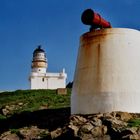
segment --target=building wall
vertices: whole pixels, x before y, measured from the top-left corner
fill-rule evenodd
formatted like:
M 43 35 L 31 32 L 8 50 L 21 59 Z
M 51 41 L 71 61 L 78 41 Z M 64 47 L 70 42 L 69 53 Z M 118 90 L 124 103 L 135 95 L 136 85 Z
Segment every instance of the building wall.
M 31 89 L 43 89 L 47 88 L 48 89 L 47 85 L 47 81 L 45 79 L 43 83 L 43 77 L 37 76 L 35 77 L 31 77 L 30 81 L 31 87 Z
M 37 76 L 31 76 L 30 79 L 31 89 L 50 89 L 65 88 L 66 86 L 66 74 L 64 75 L 63 73 L 62 77 L 60 72 L 60 74 L 56 73 L 48 73 L 48 76 L 47 74 L 44 76 L 35 75 Z
M 119 111 L 138 113 L 140 113 L 140 73 L 140 32 L 136 30 L 131 29 L 115 28 L 111 28 L 109 29 L 105 29 L 93 31 L 87 33 L 81 36 L 80 45 L 78 55 L 76 68 L 75 73 L 71 99 L 71 114 L 92 114 L 101 112 L 102 113 L 106 112 Z

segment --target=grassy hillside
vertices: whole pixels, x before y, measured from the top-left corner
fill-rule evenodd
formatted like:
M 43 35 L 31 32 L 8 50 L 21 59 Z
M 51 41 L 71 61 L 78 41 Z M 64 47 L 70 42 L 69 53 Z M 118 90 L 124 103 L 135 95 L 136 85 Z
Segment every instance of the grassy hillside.
M 56 90 L 19 90 L 12 92 L 6 92 L 0 93 L 0 111 L 1 109 L 0 115 L 1 119 L 3 117 L 3 113 L 2 110 L 6 108 L 13 111 L 8 113 L 9 116 L 14 114 L 15 113 L 19 113 L 25 111 L 35 111 L 41 109 L 52 109 L 56 108 L 69 107 L 70 105 L 70 98 L 71 90 L 69 89 L 67 89 L 67 95 L 58 95 L 56 92 Z
M 124 112 L 99 113 L 95 114 L 85 115 L 71 115 L 70 110 L 70 99 L 71 91 L 72 90 L 68 89 L 68 95 L 58 95 L 56 90 L 19 90 L 12 92 L 8 92 L 0 93 L 0 140 L 8 139 L 22 140 L 22 139 L 26 140 L 30 139 L 31 140 L 68 140 L 97 139 L 95 140 L 102 139 L 116 140 L 125 139 L 140 139 L 140 114 L 135 114 Z

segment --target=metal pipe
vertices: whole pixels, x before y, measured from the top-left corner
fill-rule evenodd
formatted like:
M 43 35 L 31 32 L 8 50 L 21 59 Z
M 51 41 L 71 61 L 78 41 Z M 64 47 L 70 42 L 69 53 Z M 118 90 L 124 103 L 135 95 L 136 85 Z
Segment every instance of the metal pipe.
M 111 28 L 111 26 L 110 22 L 109 22 L 104 19 L 97 13 L 95 13 L 92 9 L 88 9 L 84 11 L 81 17 L 81 19 L 83 23 L 83 24 L 90 25 L 92 26 L 90 27 L 95 29 L 98 28 Z

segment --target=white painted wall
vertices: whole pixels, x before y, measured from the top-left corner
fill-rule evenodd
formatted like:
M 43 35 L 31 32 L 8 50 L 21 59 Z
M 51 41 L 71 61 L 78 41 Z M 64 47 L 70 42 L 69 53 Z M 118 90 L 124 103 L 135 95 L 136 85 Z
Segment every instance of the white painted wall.
M 38 68 L 32 68 L 32 72 L 39 73 L 46 73 L 46 67 L 41 67 L 43 68 L 40 67 Z
M 131 29 L 117 28 L 106 29 L 98 30 L 86 33 L 81 36 L 80 44 L 77 61 L 74 79 L 74 83 L 72 91 L 71 102 L 71 114 L 91 114 L 101 112 L 123 111 L 130 112 L 135 112 L 140 113 L 140 32 L 136 30 Z
M 33 73 L 30 77 L 30 83 L 31 89 L 52 89 L 65 88 L 66 86 L 66 82 L 67 74 L 65 73 L 46 73 L 45 75 L 38 73 Z

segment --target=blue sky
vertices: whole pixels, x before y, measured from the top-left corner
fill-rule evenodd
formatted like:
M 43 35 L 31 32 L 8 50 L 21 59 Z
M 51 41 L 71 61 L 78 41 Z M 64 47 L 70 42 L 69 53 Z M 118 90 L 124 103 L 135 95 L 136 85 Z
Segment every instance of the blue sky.
M 28 79 L 31 69 L 30 69 L 32 57 L 32 53 L 37 46 L 41 44 L 43 48 L 46 52 L 49 65 L 48 70 L 50 72 L 57 72 L 61 71 L 64 66 L 68 75 L 67 82 L 72 81 L 74 75 L 75 67 L 79 44 L 79 38 L 83 33 L 88 31 L 89 27 L 82 24 L 80 19 L 82 13 L 85 9 L 90 8 L 101 14 L 104 18 L 111 22 L 113 27 L 140 29 L 140 0 L 87 0 L 0 0 L 0 90 L 6 90 L 29 89 L 29 83 Z

